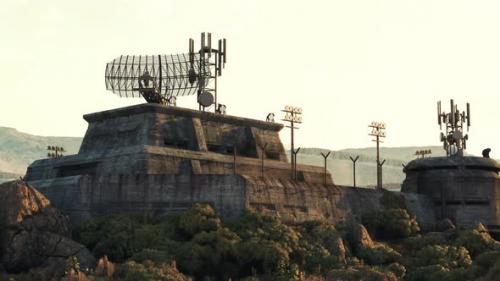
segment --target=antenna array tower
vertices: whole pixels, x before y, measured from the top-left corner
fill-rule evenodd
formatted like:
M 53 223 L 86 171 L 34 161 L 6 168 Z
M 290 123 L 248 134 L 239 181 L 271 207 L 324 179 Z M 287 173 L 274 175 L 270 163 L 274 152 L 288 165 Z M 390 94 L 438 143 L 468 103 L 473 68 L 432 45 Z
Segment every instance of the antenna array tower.
M 201 110 L 214 104 L 214 108 L 215 112 L 218 112 L 217 91 L 217 77 L 222 75 L 222 70 L 225 66 L 227 54 L 227 50 L 226 39 L 219 39 L 217 48 L 212 48 L 212 34 L 203 32 L 201 35 L 201 43 L 200 50 L 195 54 L 194 39 L 189 39 L 189 60 L 190 64 L 189 75 L 189 82 L 192 84 L 198 81 L 198 86 L 197 97 L 199 105 L 199 109 Z M 199 58 L 199 63 L 195 66 L 195 59 L 197 53 Z M 213 83 L 209 83 L 204 79 L 213 79 Z
M 458 155 L 462 157 L 467 146 L 468 134 L 464 134 L 464 123 L 467 127 L 467 132 L 469 131 L 470 123 L 470 104 L 466 103 L 466 111 L 460 112 L 457 105 L 455 104 L 453 98 L 450 101 L 450 107 L 451 111 L 448 113 L 442 112 L 441 101 L 437 102 L 438 123 L 442 131 L 443 124 L 445 127 L 444 132 L 441 132 L 440 139 L 448 156 Z

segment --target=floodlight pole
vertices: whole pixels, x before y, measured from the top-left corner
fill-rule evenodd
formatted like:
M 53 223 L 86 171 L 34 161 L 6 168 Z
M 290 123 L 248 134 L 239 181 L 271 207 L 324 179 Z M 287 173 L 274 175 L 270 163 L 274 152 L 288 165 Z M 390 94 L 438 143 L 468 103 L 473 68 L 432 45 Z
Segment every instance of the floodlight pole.
M 349 156 L 351 160 L 353 163 L 353 187 L 356 187 L 356 162 L 358 161 L 359 157 L 359 155 L 354 158 L 353 158 L 350 156 Z
M 380 185 L 381 186 L 377 188 L 382 188 L 383 184 L 382 179 L 383 174 L 382 171 L 382 167 L 384 164 L 386 160 L 384 159 L 383 161 L 378 164 L 378 169 L 379 175 L 380 175 L 378 179 Z
M 330 150 L 327 154 L 324 154 L 322 151 L 321 154 L 324 159 L 324 177 L 323 182 L 326 186 L 327 172 L 327 159 L 331 152 Z
M 382 174 L 381 167 L 380 160 L 380 142 L 383 142 L 379 139 L 386 136 L 385 133 L 385 124 L 380 122 L 372 122 L 368 127 L 372 128 L 372 131 L 368 134 L 371 136 L 375 137 L 375 138 L 376 146 L 377 158 L 376 156 L 377 172 L 377 188 L 380 189 L 382 188 Z
M 289 106 L 285 106 L 285 109 L 281 111 L 285 112 L 285 117 L 281 120 L 286 122 L 290 122 L 290 126 L 285 126 L 290 128 L 291 130 L 291 160 L 290 158 L 291 164 L 291 180 L 295 179 L 295 168 L 294 147 L 294 129 L 299 129 L 295 127 L 295 123 L 301 123 L 301 119 L 302 109 L 298 107 Z

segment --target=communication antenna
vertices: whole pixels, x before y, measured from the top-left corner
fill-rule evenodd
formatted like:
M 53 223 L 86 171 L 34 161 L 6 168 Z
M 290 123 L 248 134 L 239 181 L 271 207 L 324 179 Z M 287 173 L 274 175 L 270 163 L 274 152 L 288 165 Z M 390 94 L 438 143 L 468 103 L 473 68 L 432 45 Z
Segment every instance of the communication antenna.
M 380 143 L 383 142 L 381 139 L 386 137 L 386 135 L 385 131 L 386 127 L 385 123 L 381 122 L 371 122 L 371 123 L 368 127 L 372 128 L 372 130 L 369 134 L 369 135 L 375 137 L 375 139 L 371 141 L 376 141 L 376 147 L 377 157 L 376 161 L 377 167 L 377 188 L 381 189 L 382 187 L 382 170 L 381 168 L 383 164 L 384 163 L 380 164 Z
M 464 134 L 465 125 L 468 133 L 471 124 L 470 113 L 470 104 L 466 103 L 466 111 L 459 112 L 457 104 L 455 104 L 453 98 L 450 101 L 450 113 L 442 112 L 441 101 L 438 101 L 437 105 L 438 121 L 441 130 L 443 130 L 442 125 L 445 124 L 445 129 L 440 134 L 440 139 L 443 144 L 443 148 L 446 152 L 448 156 L 457 155 L 462 157 L 467 146 L 468 134 Z
M 294 129 L 298 129 L 299 128 L 294 125 L 302 123 L 302 108 L 298 107 L 290 106 L 285 106 L 285 108 L 281 111 L 286 113 L 282 121 L 289 122 L 290 124 L 289 126 L 285 126 L 291 129 L 291 178 L 295 180 L 295 166 L 294 161 L 295 163 L 294 154 Z
M 199 105 L 199 109 L 202 110 L 214 104 L 214 113 L 220 113 L 217 100 L 217 77 L 222 75 L 222 70 L 225 66 L 227 54 L 226 39 L 219 39 L 217 49 L 212 48 L 212 34 L 203 32 L 201 35 L 201 42 L 200 49 L 196 54 L 194 48 L 194 40 L 189 38 L 189 57 L 194 58 L 198 56 L 200 61 L 197 66 L 192 62 L 195 60 L 190 58 L 190 68 L 189 70 L 191 83 L 194 84 L 198 80 L 197 98 Z
M 215 103 L 215 110 L 217 110 L 217 76 L 220 76 L 226 60 L 226 46 L 225 39 L 219 40 L 219 49 L 211 49 L 211 34 L 207 35 L 208 43 L 205 39 L 205 33 L 202 33 L 202 48 L 195 53 L 193 39 L 189 39 L 189 52 L 182 54 L 160 55 L 145 55 L 139 56 L 123 55 L 106 64 L 105 75 L 105 83 L 106 89 L 111 91 L 121 97 L 142 97 L 149 103 L 154 103 L 172 106 L 177 105 L 172 98 L 196 94 L 201 107 L 205 108 Z

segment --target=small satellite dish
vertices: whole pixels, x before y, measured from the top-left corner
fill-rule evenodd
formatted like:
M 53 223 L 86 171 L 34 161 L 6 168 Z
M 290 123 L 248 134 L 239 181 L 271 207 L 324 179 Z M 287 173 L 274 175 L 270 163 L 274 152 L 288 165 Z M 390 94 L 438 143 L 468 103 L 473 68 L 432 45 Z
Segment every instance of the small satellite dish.
M 208 107 L 212 105 L 214 101 L 214 97 L 213 96 L 210 92 L 206 91 L 203 91 L 198 97 L 198 103 L 204 107 Z
M 273 113 L 269 113 L 266 118 L 266 121 L 269 122 L 275 122 L 275 114 Z
M 222 104 L 218 104 L 218 107 L 216 111 L 218 113 L 224 115 L 226 114 L 226 105 Z

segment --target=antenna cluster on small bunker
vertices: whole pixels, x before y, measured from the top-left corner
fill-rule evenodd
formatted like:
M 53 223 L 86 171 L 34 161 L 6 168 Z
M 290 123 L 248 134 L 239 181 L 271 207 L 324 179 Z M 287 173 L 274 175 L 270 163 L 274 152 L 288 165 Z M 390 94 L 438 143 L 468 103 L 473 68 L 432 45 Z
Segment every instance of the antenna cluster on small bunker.
M 448 113 L 442 112 L 441 105 L 441 101 L 437 102 L 438 123 L 441 130 L 444 123 L 445 127 L 445 133 L 441 132 L 440 140 L 443 142 L 443 148 L 445 149 L 448 156 L 455 155 L 463 156 L 463 153 L 466 148 L 468 137 L 467 133 L 464 136 L 464 122 L 467 126 L 467 131 L 469 131 L 470 124 L 470 105 L 468 102 L 466 105 L 466 111 L 460 112 L 457 105 L 455 104 L 453 98 L 450 101 L 450 107 L 451 111 Z

